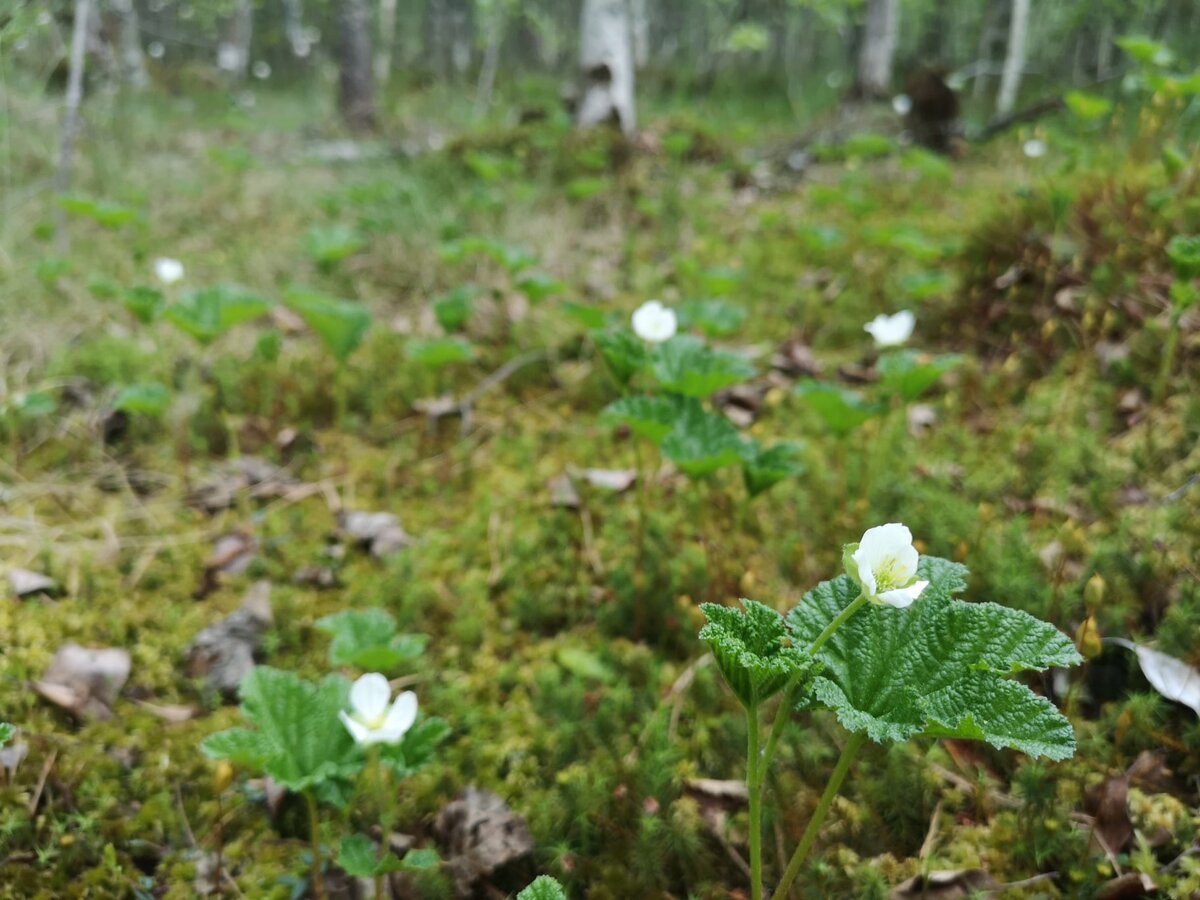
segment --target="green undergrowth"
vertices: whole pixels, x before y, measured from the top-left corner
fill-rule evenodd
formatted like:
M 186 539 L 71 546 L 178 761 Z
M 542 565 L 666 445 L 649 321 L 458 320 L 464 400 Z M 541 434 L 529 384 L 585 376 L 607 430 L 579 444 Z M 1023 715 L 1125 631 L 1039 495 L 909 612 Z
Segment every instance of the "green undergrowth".
M 737 771 L 745 729 L 696 637 L 701 604 L 751 596 L 783 609 L 840 568 L 840 547 L 874 523 L 904 520 L 928 554 L 970 562 L 970 596 L 1026 610 L 1073 634 L 1090 612 L 1101 635 L 1137 639 L 1194 664 L 1200 657 L 1197 492 L 1178 494 L 1200 464 L 1196 326 L 1188 324 L 1165 398 L 1150 402 L 1164 326 L 1165 239 L 1199 229 L 1194 157 L 1181 175 L 1155 162 L 1083 158 L 1062 170 L 1021 158 L 1011 140 L 952 164 L 918 151 L 816 167 L 806 182 L 779 194 L 736 188 L 745 132 L 672 118 L 653 145 L 615 154 L 609 138 L 569 136 L 557 119 L 475 130 L 440 152 L 336 167 L 310 160 L 285 108 L 260 129 L 189 128 L 181 109 L 154 107 L 179 129 L 136 127 L 123 139 L 96 123 L 81 157 L 77 192 L 128 207 L 133 218 L 111 229 L 77 216 L 67 254 L 48 241 L 49 203 L 26 198 L 0 228 L 6 395 L 1 476 L 6 562 L 46 572 L 65 589 L 57 599 L 0 603 L 0 718 L 19 725 L 30 752 L 14 780 L 0 783 L 0 896 L 192 896 L 196 862 L 222 840 L 225 863 L 246 895 L 288 897 L 307 831 L 297 802 L 268 815 L 260 786 L 240 778 L 219 794 L 199 741 L 239 720 L 184 672 L 184 651 L 196 632 L 234 610 L 253 579 L 271 580 L 274 617 L 263 661 L 312 679 L 329 671 L 322 615 L 379 605 L 430 643 L 415 687 L 423 710 L 447 720 L 452 734 L 433 764 L 403 786 L 398 826 L 431 846 L 436 812 L 467 784 L 493 789 L 530 821 L 538 864 L 580 897 L 723 897 L 744 879 L 723 844 L 744 846 L 745 816 L 688 787 L 690 779 Z M 1196 777 L 1196 720 L 1153 694 L 1127 657 L 1107 648 L 1060 694 L 1079 736 L 1077 759 L 1049 766 L 997 751 L 930 745 L 866 748 L 804 877 L 814 896 L 885 897 L 889 886 L 924 869 L 986 868 L 999 883 L 1059 871 L 1046 896 L 1088 896 L 1113 873 L 1071 820 L 1087 789 L 1146 750 L 1162 750 L 1180 778 Z M 651 295 L 670 303 L 718 298 L 747 312 L 725 344 L 754 350 L 760 373 L 785 337 L 809 345 L 827 380 L 873 361 L 861 324 L 879 312 L 916 311 L 915 348 L 969 356 L 919 402 L 933 421 L 910 434 L 900 409 L 840 439 L 783 382 L 766 389 L 751 436 L 804 442 L 808 473 L 751 500 L 730 470 L 700 485 L 657 471 L 657 456 L 598 417 L 618 391 L 567 303 L 622 319 Z M 339 367 L 310 334 L 263 318 L 200 348 L 164 322 L 140 324 L 102 286 L 149 283 L 153 257 L 181 258 L 189 285 L 235 282 L 274 298 L 295 284 L 363 303 L 375 322 L 363 345 Z M 128 648 L 133 672 L 110 722 L 78 724 L 27 689 L 65 641 Z M 771 777 L 767 831 L 794 845 L 845 739 L 832 717 L 818 714 L 808 732 L 791 725 Z M 262 455 L 323 490 L 295 500 L 248 501 L 208 517 L 183 500 L 222 457 Z M 429 337 L 432 301 L 467 283 L 479 297 L 461 334 L 475 354 L 436 370 L 410 362 L 413 333 Z M 337 528 L 335 496 L 346 508 L 394 511 L 416 543 L 383 562 L 353 548 L 335 560 L 326 551 Z M 550 506 L 547 483 L 569 469 L 637 467 L 654 480 L 620 495 L 580 483 L 581 509 Z M 253 531 L 260 551 L 248 570 L 197 601 L 213 538 L 239 528 Z M 463 396 L 510 359 L 541 354 L 475 399 L 469 420 L 427 420 L 417 404 L 436 395 Z M 113 399 L 124 385 L 163 384 L 175 399 L 164 415 L 133 414 L 105 440 Z M 520 249 L 561 289 L 512 316 L 519 277 L 506 268 Z M 305 255 L 314 225 L 351 228 L 357 248 L 330 265 Z M 296 571 L 330 565 L 341 585 L 328 591 L 294 584 Z M 1194 808 L 1171 841 L 1149 854 L 1173 858 L 1195 832 Z M 200 717 L 168 725 L 147 706 L 197 706 Z M 115 167 L 129 140 L 148 141 L 138 172 Z M 459 253 L 472 235 L 503 243 L 479 254 Z M 1098 574 L 1106 601 L 1090 610 L 1084 587 Z M 1170 878 L 1193 889 L 1197 875 L 1181 865 Z

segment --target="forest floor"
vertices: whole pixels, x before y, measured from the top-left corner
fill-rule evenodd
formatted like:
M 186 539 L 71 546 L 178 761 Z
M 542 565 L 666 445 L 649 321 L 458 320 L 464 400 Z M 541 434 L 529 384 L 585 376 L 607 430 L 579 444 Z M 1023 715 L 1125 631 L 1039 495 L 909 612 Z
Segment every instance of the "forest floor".
M 54 587 L 0 602 L 0 717 L 21 729 L 0 773 L 0 897 L 195 896 L 219 848 L 231 895 L 288 897 L 304 889 L 306 826 L 299 803 L 268 797 L 250 772 L 221 785 L 199 742 L 241 720 L 187 664 L 189 644 L 266 580 L 272 609 L 259 660 L 313 679 L 332 670 L 323 615 L 380 606 L 429 644 L 406 681 L 451 731 L 432 763 L 402 785 L 396 827 L 446 855 L 433 826 L 439 811 L 468 785 L 495 791 L 530 825 L 535 854 L 489 879 L 504 893 L 547 871 L 581 898 L 744 897 L 745 812 L 700 779 L 744 778 L 745 724 L 697 636 L 700 602 L 750 597 L 784 610 L 841 567 L 841 547 L 875 523 L 904 521 L 927 553 L 964 562 L 973 572 L 968 596 L 1024 609 L 1081 638 L 1087 665 L 1029 683 L 1065 708 L 1078 733 L 1077 757 L 1054 765 L 964 742 L 928 741 L 864 750 L 803 876 L 804 897 L 882 897 L 916 874 L 947 870 L 960 891 L 984 869 L 1002 897 L 1092 896 L 1119 876 L 1144 874 L 1172 897 L 1200 892 L 1197 716 L 1153 692 L 1128 649 L 1098 639 L 1129 638 L 1194 665 L 1200 661 L 1200 402 L 1196 313 L 1185 319 L 1177 366 L 1155 397 L 1167 318 L 1167 238 L 1200 230 L 1197 158 L 1179 170 L 1123 150 L 1123 135 L 1059 129 L 1010 133 L 954 162 L 866 137 L 793 179 L 747 155 L 790 129 L 746 107 L 646 111 L 646 131 L 630 154 L 602 135 L 576 136 L 558 119 L 454 134 L 424 107 L 399 110 L 410 144 L 355 144 L 380 153 L 345 161 L 345 139 L 313 130 L 301 102 L 261 91 L 251 108 L 206 99 L 96 100 L 79 150 L 73 202 L 56 207 L 50 189 L 58 107 L 13 93 L 3 142 L 4 214 L 0 229 L 1 542 L 3 566 L 48 576 Z M 694 484 L 599 414 L 618 394 L 583 323 L 606 314 L 618 323 L 648 297 L 691 308 L 719 344 L 747 354 L 759 372 L 732 411 L 749 435 L 802 442 L 806 473 L 750 499 L 734 469 Z M 229 281 L 272 298 L 297 285 L 362 302 L 374 320 L 364 344 L 340 367 L 296 317 L 280 309 L 202 346 L 164 321 L 143 325 L 120 300 L 131 286 L 152 284 L 155 257 L 180 259 L 186 276 L 166 294 Z M 793 387 L 810 376 L 870 393 L 875 357 L 862 323 L 905 307 L 916 312 L 915 350 L 963 355 L 961 363 L 915 401 L 837 438 Z M 829 714 L 786 730 L 769 786 L 767 860 L 772 873 L 801 831 L 846 736 Z M 128 650 L 131 671 L 118 696 L 75 714 L 33 688 L 62 645 Z M 392 512 L 410 539 L 372 555 L 344 528 L 348 512 Z M 165 386 L 170 402 L 112 408 L 128 386 Z M 641 472 L 634 486 L 614 491 L 579 474 L 588 469 Z M 238 490 L 237 459 L 269 462 L 258 490 Z M 435 397 L 473 401 L 442 417 L 427 414 Z M 54 244 L 55 212 L 67 218 L 70 248 Z M 450 895 L 449 879 L 431 878 L 424 896 Z M 1048 152 L 1030 159 L 1021 144 L 1036 135 Z M 438 343 L 447 322 L 460 341 Z

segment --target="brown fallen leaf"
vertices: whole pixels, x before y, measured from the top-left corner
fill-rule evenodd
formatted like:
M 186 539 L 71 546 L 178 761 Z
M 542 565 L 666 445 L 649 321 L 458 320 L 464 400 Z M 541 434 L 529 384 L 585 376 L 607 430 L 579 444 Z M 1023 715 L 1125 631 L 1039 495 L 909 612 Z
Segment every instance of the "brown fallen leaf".
M 1200 717 L 1200 671 L 1180 660 L 1160 651 L 1118 638 L 1106 638 L 1104 642 L 1118 645 L 1134 652 L 1141 670 L 1154 689 L 1165 698 L 1188 706 Z
M 1087 794 L 1085 808 L 1094 818 L 1094 835 L 1101 843 L 1101 848 L 1108 854 L 1119 854 L 1133 838 L 1133 828 L 1128 809 L 1128 778 L 1123 774 L 1108 779 Z
M 160 705 L 141 700 L 134 700 L 137 706 L 156 716 L 169 724 L 180 724 L 200 716 L 200 711 L 197 707 L 182 705 Z
M 0 749 L 0 766 L 3 770 L 7 780 L 11 782 L 15 777 L 20 765 L 28 755 L 29 747 L 24 741 L 18 740 Z
M 889 895 L 890 900 L 963 900 L 976 896 L 977 892 L 995 888 L 995 883 L 987 873 L 979 869 L 958 871 L 934 871 L 927 874 L 914 876 L 893 888 Z
M 217 538 L 205 566 L 201 584 L 195 594 L 195 599 L 203 599 L 218 588 L 222 576 L 236 576 L 244 573 L 256 557 L 258 546 L 254 536 L 244 531 L 237 531 Z
M 78 718 L 106 720 L 112 717 L 112 707 L 131 670 L 131 657 L 127 651 L 119 648 L 87 648 L 71 643 L 60 648 L 41 680 L 33 683 L 34 690 L 46 700 L 67 710 Z
M 1158 891 L 1155 883 L 1148 875 L 1130 872 L 1120 876 L 1108 882 L 1098 890 L 1094 896 L 1095 900 L 1134 900 L 1155 895 Z
M 197 486 L 188 497 L 189 504 L 211 514 L 235 506 L 239 494 L 244 493 L 251 499 L 274 499 L 301 495 L 312 488 L 301 484 L 283 468 L 257 457 L 243 456 L 223 463 L 206 479 Z
M 440 811 L 434 825 L 460 896 L 469 896 L 474 885 L 504 867 L 531 854 L 534 848 L 533 838 L 525 820 L 509 808 L 502 798 L 489 791 L 469 787 Z
M 808 377 L 819 378 L 822 374 L 822 369 L 813 354 L 810 347 L 794 338 L 787 341 L 775 352 L 770 361 L 771 368 L 791 378 Z
M 338 578 L 332 568 L 326 566 L 310 565 L 297 570 L 293 577 L 294 584 L 323 589 L 330 589 L 338 586 Z
M 44 574 L 21 568 L 14 568 L 9 571 L 8 578 L 10 586 L 15 596 L 19 599 L 39 593 L 49 595 L 57 593 L 58 588 L 56 582 Z
M 1182 790 L 1182 785 L 1176 783 L 1173 771 L 1166 767 L 1166 755 L 1158 751 L 1143 750 L 1125 772 L 1130 784 L 1148 793 L 1173 793 Z
M 245 596 L 239 609 L 221 621 L 207 627 L 199 633 L 188 648 L 188 672 L 193 677 L 205 677 L 207 689 L 226 697 L 235 695 L 243 679 L 255 667 L 255 656 L 259 649 L 264 634 L 273 623 L 269 582 L 259 581 L 252 586 Z
M 581 498 L 571 478 L 568 474 L 563 473 L 551 479 L 547 484 L 550 505 L 554 507 L 576 510 L 580 508 Z
M 911 436 L 918 437 L 936 425 L 939 417 L 936 411 L 930 404 L 912 404 L 906 409 L 907 429 Z
M 720 391 L 713 395 L 712 402 L 738 428 L 747 428 L 756 420 L 761 410 L 768 385 L 762 382 L 761 384 L 740 384 Z

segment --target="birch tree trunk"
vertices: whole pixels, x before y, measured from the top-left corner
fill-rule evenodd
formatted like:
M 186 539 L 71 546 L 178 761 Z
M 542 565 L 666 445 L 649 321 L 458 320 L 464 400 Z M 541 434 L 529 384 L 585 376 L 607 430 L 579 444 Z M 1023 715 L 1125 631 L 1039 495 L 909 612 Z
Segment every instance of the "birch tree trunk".
M 339 0 L 337 9 L 339 33 L 338 51 L 339 63 L 339 108 L 344 120 L 353 130 L 369 130 L 375 127 L 376 122 L 369 14 L 366 0 Z
M 631 20 L 632 38 L 632 49 L 635 68 L 642 69 L 649 63 L 649 44 L 650 36 L 648 6 L 648 0 L 629 0 L 629 8 Z
M 492 9 L 487 42 L 480 71 L 476 94 L 474 114 L 478 118 L 482 117 L 491 103 L 498 66 L 501 46 L 507 15 L 505 2 L 495 2 Z
M 118 38 L 121 74 L 125 83 L 134 88 L 141 89 L 147 86 L 148 78 L 142 48 L 137 13 L 132 0 L 111 0 L 112 7 L 118 19 Z
M 293 55 L 300 58 L 307 57 L 310 51 L 309 41 L 303 26 L 301 0 L 282 0 L 284 19 L 284 31 Z
M 859 56 L 859 89 L 865 97 L 888 97 L 898 33 L 898 11 L 897 0 L 868 0 L 867 12 L 862 43 Z
M 627 0 L 584 0 L 581 19 L 581 44 L 580 65 L 583 84 L 576 120 L 578 126 L 585 128 L 611 122 L 617 124 L 626 135 L 632 133 L 636 124 L 634 93 L 634 70 Z
M 248 72 L 253 31 L 253 15 L 252 0 L 235 0 L 229 42 L 219 49 L 219 53 L 224 54 L 224 58 L 219 60 L 223 69 L 230 72 L 239 80 L 244 80 Z
M 986 94 L 992 63 L 994 46 L 997 42 L 997 33 L 1000 8 L 995 0 L 988 0 L 984 12 L 976 57 L 976 69 L 972 92 L 972 99 L 977 102 L 982 101 Z
M 65 96 L 64 113 L 59 157 L 55 180 L 56 193 L 63 194 L 69 191 L 75 143 L 79 127 L 79 113 L 82 97 L 84 68 L 86 60 L 86 48 L 92 0 L 76 0 L 75 4 L 67 90 Z M 65 215 L 60 208 L 57 215 L 56 230 L 56 240 L 60 250 L 66 250 L 67 238 Z
M 379 41 L 375 61 L 375 79 L 381 85 L 386 85 L 389 80 L 392 67 L 393 52 L 396 28 L 396 22 L 397 0 L 379 0 Z
M 1013 0 L 1008 43 L 997 104 L 997 111 L 1000 115 L 1009 114 L 1015 103 L 1025 62 L 1027 29 L 1030 4 L 1030 0 Z

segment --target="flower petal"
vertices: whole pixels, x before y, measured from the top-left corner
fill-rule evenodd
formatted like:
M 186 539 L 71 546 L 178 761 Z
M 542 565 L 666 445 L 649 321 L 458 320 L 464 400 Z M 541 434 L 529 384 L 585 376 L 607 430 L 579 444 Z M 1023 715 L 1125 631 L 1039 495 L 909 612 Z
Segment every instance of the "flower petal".
M 358 718 L 366 723 L 372 724 L 381 721 L 386 713 L 391 691 L 388 679 L 380 673 L 368 673 L 356 680 L 350 690 L 350 703 Z
M 902 609 L 908 607 L 917 599 L 928 585 L 929 581 L 919 581 L 907 587 L 886 591 L 878 595 L 878 599 L 883 603 L 893 607 Z
M 350 716 L 344 711 L 339 711 L 339 718 L 357 744 L 364 745 L 369 744 L 369 730 L 359 722 Z
M 903 564 L 909 562 L 908 551 L 915 555 L 911 531 L 901 523 L 890 523 L 868 529 L 864 534 L 854 558 L 860 569 L 860 575 L 864 567 L 876 571 L 881 564 L 888 560 L 894 560 Z M 912 561 L 913 572 L 908 575 L 915 574 L 915 557 Z
M 414 723 L 417 717 L 418 705 L 417 698 L 414 692 L 406 691 L 398 696 L 389 711 L 386 719 L 381 727 L 382 737 L 390 743 L 398 742 Z

